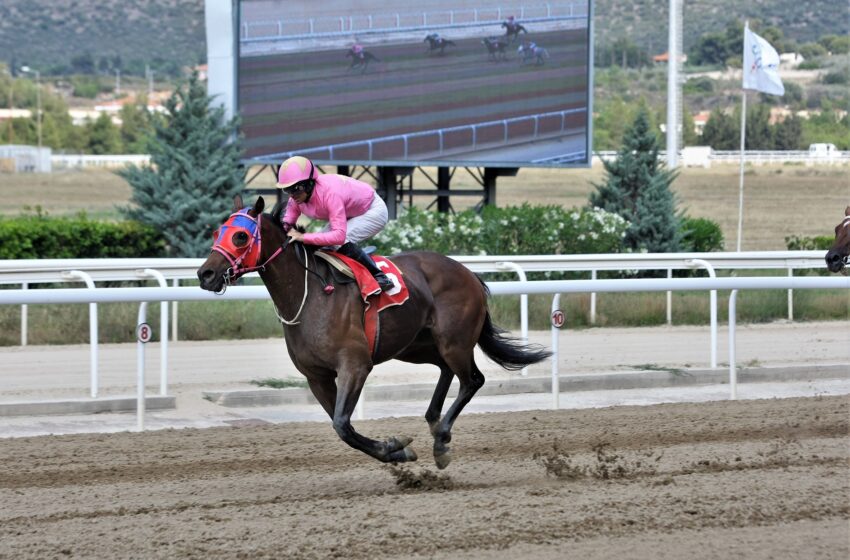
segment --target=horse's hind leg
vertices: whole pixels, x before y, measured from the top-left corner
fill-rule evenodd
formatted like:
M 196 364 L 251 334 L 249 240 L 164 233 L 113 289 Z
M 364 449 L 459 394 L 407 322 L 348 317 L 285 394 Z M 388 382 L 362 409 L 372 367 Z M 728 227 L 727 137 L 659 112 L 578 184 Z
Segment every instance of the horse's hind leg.
M 383 462 L 398 462 L 415 461 L 417 457 L 416 453 L 408 446 L 413 440 L 407 436 L 392 437 L 383 442 L 371 439 L 356 432 L 351 424 L 351 417 L 363 388 L 369 369 L 364 367 L 350 369 L 346 368 L 339 372 L 337 380 L 337 388 L 336 401 L 333 412 L 333 427 L 341 439 L 350 446 L 363 452 Z
M 426 416 L 434 439 L 434 456 L 436 465 L 440 469 L 444 469 L 451 461 L 450 449 L 447 444 L 451 441 L 451 431 L 454 423 L 462 410 L 484 383 L 485 379 L 475 363 L 470 352 L 467 359 L 468 363 L 464 364 L 462 359 L 457 360 L 447 359 L 448 368 L 442 368 L 438 389 L 434 394 Z M 439 420 L 439 412 L 445 399 L 452 377 L 452 371 L 456 374 L 459 380 L 459 391 L 456 398 L 444 416 Z M 453 366 L 450 362 L 456 362 Z

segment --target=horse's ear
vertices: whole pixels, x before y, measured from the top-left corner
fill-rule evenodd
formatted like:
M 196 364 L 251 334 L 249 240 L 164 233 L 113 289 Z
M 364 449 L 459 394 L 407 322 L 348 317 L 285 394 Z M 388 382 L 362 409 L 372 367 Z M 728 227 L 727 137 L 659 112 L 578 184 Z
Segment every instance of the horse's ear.
M 845 216 L 850 216 L 850 206 L 847 206 L 845 210 Z
M 253 207 L 252 212 L 255 216 L 259 216 L 263 211 L 265 204 L 264 200 L 262 196 L 258 196 L 258 197 Z
M 234 196 L 233 201 L 234 206 L 233 207 L 233 213 L 237 212 L 243 208 L 243 201 L 241 195 L 236 195 Z

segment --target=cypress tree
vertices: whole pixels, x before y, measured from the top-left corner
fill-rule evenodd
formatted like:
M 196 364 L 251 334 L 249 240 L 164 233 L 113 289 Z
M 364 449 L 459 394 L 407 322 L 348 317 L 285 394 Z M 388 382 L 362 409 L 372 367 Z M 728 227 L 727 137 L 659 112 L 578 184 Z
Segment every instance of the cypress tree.
M 676 211 L 676 201 L 670 186 L 676 175 L 673 171 L 666 169 L 658 158 L 658 140 L 650 128 L 648 114 L 642 110 L 624 136 L 623 145 L 613 162 L 603 162 L 606 173 L 606 183 L 593 185 L 598 189 L 590 195 L 590 205 L 619 215 L 630 223 L 623 245 L 634 251 L 661 252 L 675 252 L 679 250 L 681 241 L 680 224 L 681 218 Z
M 197 75 L 193 73 L 188 82 L 179 87 L 165 103 L 166 113 L 164 119 L 154 121 L 154 132 L 149 142 L 151 165 L 131 166 L 117 173 L 131 184 L 133 206 L 120 209 L 125 216 L 154 227 L 165 234 L 168 245 L 168 255 L 174 257 L 199 257 L 207 254 L 211 246 L 210 233 L 232 211 L 232 198 L 243 190 L 245 171 L 240 165 L 242 150 L 236 131 L 238 123 L 236 119 L 226 122 L 223 106 L 214 107 Z

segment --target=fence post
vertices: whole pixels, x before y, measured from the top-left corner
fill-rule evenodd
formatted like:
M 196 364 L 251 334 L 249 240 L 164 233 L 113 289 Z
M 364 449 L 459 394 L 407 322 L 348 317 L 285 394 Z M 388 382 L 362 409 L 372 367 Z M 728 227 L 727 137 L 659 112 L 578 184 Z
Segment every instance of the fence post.
M 738 290 L 736 289 L 731 291 L 729 302 L 729 380 L 731 393 L 730 398 L 735 401 L 737 397 L 737 380 L 736 357 L 735 337 L 736 321 L 736 299 Z
M 90 351 L 90 396 L 95 399 L 98 394 L 98 358 L 99 354 L 98 343 L 98 328 L 97 303 L 89 303 Z M 90 275 L 85 272 L 78 270 L 64 271 L 62 276 L 68 279 L 76 279 L 81 280 L 86 284 L 87 288 L 94 289 L 95 285 Z
M 710 360 L 710 368 L 717 368 L 717 290 L 710 290 L 710 325 L 711 337 Z M 686 261 L 686 265 L 692 267 L 700 266 L 706 269 L 710 278 L 716 278 L 716 274 L 712 265 L 708 262 L 702 259 L 690 259 Z

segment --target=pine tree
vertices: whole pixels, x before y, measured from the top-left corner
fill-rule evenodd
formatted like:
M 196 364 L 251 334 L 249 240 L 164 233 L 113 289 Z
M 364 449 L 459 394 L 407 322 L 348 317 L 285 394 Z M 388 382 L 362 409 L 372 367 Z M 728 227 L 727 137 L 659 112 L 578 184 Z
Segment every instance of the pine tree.
M 131 199 L 135 206 L 121 209 L 125 216 L 153 226 L 165 234 L 169 245 L 168 252 L 172 257 L 197 257 L 205 255 L 210 249 L 210 231 L 230 213 L 233 197 L 243 189 L 245 172 L 240 165 L 242 149 L 236 133 L 237 119 L 225 122 L 223 106 L 212 107 L 212 100 L 194 72 L 185 85 L 177 89 L 165 103 L 166 111 L 165 118 L 154 125 L 155 131 L 149 142 L 151 165 L 139 167 L 131 166 L 118 173 L 131 184 L 133 192 Z
M 590 195 L 590 205 L 619 215 L 630 222 L 623 244 L 634 251 L 663 252 L 675 252 L 679 250 L 681 241 L 680 224 L 681 218 L 676 211 L 676 201 L 670 186 L 676 175 L 673 171 L 665 169 L 658 158 L 658 140 L 650 128 L 648 114 L 642 110 L 625 134 L 622 147 L 613 162 L 603 161 L 606 173 L 606 183 L 594 185 L 598 190 Z

